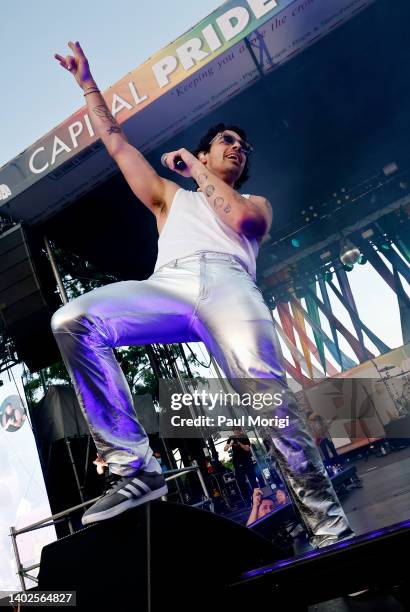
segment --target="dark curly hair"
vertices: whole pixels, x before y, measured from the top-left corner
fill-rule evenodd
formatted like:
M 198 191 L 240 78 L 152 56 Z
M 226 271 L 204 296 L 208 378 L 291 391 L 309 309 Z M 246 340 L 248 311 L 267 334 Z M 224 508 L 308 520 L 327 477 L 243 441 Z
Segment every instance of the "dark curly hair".
M 236 132 L 243 140 L 247 140 L 246 134 L 244 130 L 238 126 L 234 125 L 227 125 L 223 123 L 219 123 L 209 129 L 207 133 L 202 137 L 193 153 L 197 158 L 200 152 L 208 153 L 210 149 L 210 142 L 217 134 L 226 130 L 230 130 Z M 234 185 L 235 189 L 239 189 L 249 178 L 249 160 L 247 155 L 246 158 L 246 162 L 241 175 Z M 197 187 L 196 182 L 194 187 Z

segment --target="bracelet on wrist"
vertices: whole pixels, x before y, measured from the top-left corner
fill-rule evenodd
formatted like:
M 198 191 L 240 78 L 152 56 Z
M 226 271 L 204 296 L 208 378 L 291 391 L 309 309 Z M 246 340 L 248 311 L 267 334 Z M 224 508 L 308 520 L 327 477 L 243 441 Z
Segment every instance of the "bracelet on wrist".
M 98 88 L 95 88 L 88 90 L 82 95 L 86 96 L 92 93 L 100 93 L 100 90 Z

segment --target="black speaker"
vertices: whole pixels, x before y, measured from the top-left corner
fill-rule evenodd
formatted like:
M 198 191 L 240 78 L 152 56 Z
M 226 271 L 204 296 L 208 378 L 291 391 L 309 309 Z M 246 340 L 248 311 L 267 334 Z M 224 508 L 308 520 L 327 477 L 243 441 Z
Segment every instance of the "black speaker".
M 31 421 L 39 454 L 51 509 L 53 514 L 58 513 L 102 494 L 105 486 L 105 477 L 97 474 L 95 465 L 92 463 L 96 456 L 97 452 L 87 424 L 82 412 L 73 388 L 67 385 L 51 385 L 40 402 L 30 408 Z M 57 534 L 62 537 L 68 533 L 68 525 L 64 522 L 56 526 Z M 75 523 L 79 522 L 80 513 L 73 518 Z
M 38 590 L 76 590 L 76 610 L 119 610 L 164 611 L 220 610 L 225 585 L 246 570 L 278 559 L 275 549 L 267 540 L 230 520 L 196 508 L 167 502 L 155 501 L 130 510 L 114 518 L 100 522 L 44 547 L 42 551 L 38 583 Z
M 0 236 L 0 313 L 7 331 L 15 344 L 19 358 L 25 362 L 31 372 L 50 365 L 61 358 L 50 328 L 51 315 L 62 304 L 55 292 L 56 285 L 50 265 L 46 258 L 45 249 L 40 239 L 32 233 L 28 234 L 21 225 L 17 225 Z

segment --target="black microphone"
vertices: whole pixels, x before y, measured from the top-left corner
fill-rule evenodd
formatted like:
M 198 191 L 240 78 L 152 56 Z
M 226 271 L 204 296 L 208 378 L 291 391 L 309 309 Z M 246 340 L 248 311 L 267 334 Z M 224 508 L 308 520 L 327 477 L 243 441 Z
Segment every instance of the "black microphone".
M 174 159 L 175 165 L 178 169 L 182 171 L 186 168 L 186 164 L 185 163 L 180 156 L 178 156 Z M 165 168 L 169 169 L 167 165 L 165 160 L 167 154 L 163 154 L 161 157 L 161 163 Z

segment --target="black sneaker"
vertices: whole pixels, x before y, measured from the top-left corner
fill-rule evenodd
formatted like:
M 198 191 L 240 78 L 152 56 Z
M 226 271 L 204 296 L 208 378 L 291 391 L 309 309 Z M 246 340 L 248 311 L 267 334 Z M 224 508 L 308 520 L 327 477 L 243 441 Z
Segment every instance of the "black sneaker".
M 108 490 L 103 495 L 97 502 L 87 509 L 82 518 L 82 524 L 85 525 L 114 517 L 129 509 L 161 497 L 167 494 L 168 490 L 163 474 L 154 472 L 140 472 L 134 476 L 121 478 Z

